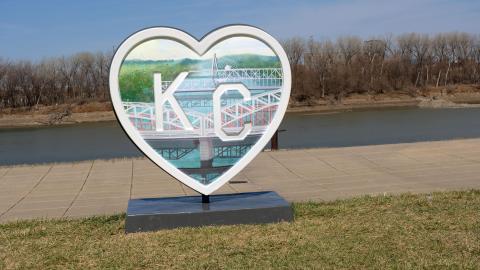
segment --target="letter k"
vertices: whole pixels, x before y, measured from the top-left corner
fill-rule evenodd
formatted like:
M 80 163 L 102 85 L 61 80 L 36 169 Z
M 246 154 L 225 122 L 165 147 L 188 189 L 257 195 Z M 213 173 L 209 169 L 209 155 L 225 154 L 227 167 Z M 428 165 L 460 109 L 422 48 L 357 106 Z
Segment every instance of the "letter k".
M 193 130 L 193 127 L 179 104 L 174 96 L 174 93 L 180 85 L 185 79 L 188 75 L 188 72 L 181 72 L 163 93 L 161 73 L 154 73 L 154 93 L 155 109 L 156 131 L 163 131 L 163 108 L 164 104 L 168 101 L 172 109 L 175 113 L 181 122 L 185 130 Z

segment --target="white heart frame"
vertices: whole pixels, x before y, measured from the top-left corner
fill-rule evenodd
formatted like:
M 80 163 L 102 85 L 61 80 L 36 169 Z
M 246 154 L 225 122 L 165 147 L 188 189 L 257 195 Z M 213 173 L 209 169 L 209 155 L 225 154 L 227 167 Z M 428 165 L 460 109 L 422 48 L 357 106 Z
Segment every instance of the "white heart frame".
M 111 63 L 109 76 L 110 94 L 115 113 L 122 127 L 129 137 L 146 156 L 169 174 L 186 185 L 204 195 L 209 195 L 226 183 L 250 163 L 264 148 L 278 128 L 288 107 L 291 85 L 291 71 L 287 55 L 278 41 L 266 32 L 258 28 L 246 25 L 229 25 L 214 30 L 198 40 L 186 32 L 174 28 L 164 27 L 154 27 L 141 30 L 135 33 L 122 42 L 116 51 Z M 254 38 L 263 42 L 272 49 L 279 59 L 281 64 L 283 75 L 283 83 L 281 89 L 281 98 L 276 112 L 269 126 L 265 132 L 246 154 L 234 165 L 210 184 L 204 185 L 184 173 L 166 160 L 151 147 L 141 136 L 138 130 L 133 126 L 124 110 L 120 94 L 119 83 L 119 74 L 121 66 L 125 58 L 132 49 L 139 44 L 148 40 L 158 38 L 166 38 L 174 40 L 185 45 L 201 56 L 217 43 L 229 38 L 238 36 L 244 36 Z

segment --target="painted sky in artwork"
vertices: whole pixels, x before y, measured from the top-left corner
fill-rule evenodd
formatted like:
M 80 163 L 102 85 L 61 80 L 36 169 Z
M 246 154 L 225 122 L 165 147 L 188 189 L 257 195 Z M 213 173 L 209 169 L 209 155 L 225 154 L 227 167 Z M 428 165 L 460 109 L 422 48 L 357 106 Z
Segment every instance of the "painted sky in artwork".
M 272 50 L 262 42 L 252 38 L 246 37 L 235 37 L 223 41 L 215 45 L 204 55 L 200 57 L 194 52 L 192 50 L 176 41 L 163 39 L 155 39 L 142 43 L 132 50 L 126 58 L 126 60 L 176 60 L 185 58 L 198 59 L 207 59 L 212 58 L 214 53 L 219 57 L 227 55 L 255 54 L 269 56 L 275 56 Z

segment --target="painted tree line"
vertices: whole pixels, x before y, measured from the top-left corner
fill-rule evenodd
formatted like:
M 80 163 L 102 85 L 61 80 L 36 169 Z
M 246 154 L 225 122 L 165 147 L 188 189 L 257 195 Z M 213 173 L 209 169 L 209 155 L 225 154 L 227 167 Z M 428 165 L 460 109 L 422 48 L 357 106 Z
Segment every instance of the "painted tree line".
M 283 45 L 290 60 L 293 78 L 292 85 L 292 97 L 299 101 L 328 96 L 339 99 L 351 93 L 374 93 L 403 90 L 410 90 L 412 94 L 425 87 L 444 87 L 451 84 L 480 84 L 480 36 L 458 32 L 433 35 L 411 33 L 395 37 L 391 36 L 364 40 L 353 36 L 341 37 L 334 41 L 297 38 L 284 40 Z M 112 53 L 80 53 L 72 56 L 48 59 L 37 62 L 0 60 L 0 108 L 32 107 L 39 104 L 50 105 L 91 101 L 105 101 L 109 99 L 108 80 L 109 67 Z

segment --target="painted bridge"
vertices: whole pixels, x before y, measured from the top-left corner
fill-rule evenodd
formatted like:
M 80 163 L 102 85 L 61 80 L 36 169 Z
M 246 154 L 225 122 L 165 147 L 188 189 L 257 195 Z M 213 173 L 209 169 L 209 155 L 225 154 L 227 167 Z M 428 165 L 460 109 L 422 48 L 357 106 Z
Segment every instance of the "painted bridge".
M 240 132 L 246 123 L 252 124 L 251 135 L 258 135 L 263 133 L 275 114 L 281 98 L 282 73 L 280 68 L 253 68 L 251 69 L 232 69 L 191 71 L 177 89 L 176 94 L 180 95 L 177 100 L 193 127 L 193 130 L 185 130 L 179 118 L 168 104 L 164 104 L 163 117 L 163 132 L 156 132 L 155 104 L 143 102 L 123 102 L 124 109 L 129 118 L 145 139 L 154 140 L 190 138 L 215 137 L 214 122 L 212 107 L 212 96 L 198 93 L 213 92 L 220 83 L 242 83 L 249 89 L 258 92 L 251 96 L 251 100 L 245 101 L 239 98 L 231 98 L 222 99 L 221 105 L 222 128 L 225 132 L 234 134 Z M 162 90 L 166 90 L 172 81 L 162 81 Z M 204 113 L 200 108 L 207 108 Z

